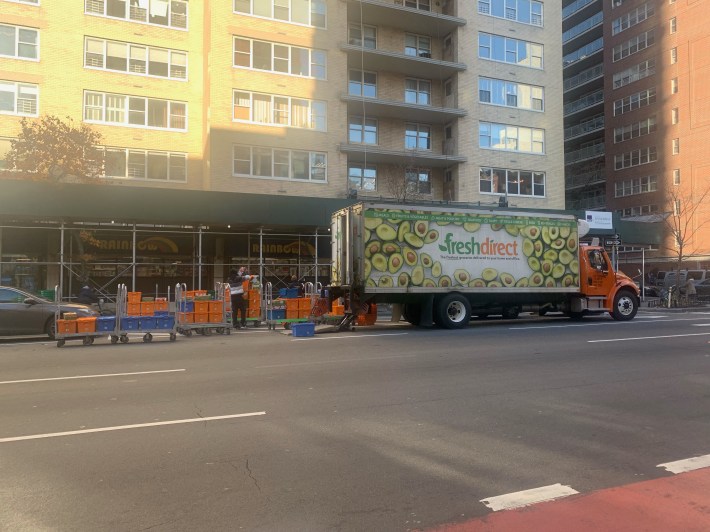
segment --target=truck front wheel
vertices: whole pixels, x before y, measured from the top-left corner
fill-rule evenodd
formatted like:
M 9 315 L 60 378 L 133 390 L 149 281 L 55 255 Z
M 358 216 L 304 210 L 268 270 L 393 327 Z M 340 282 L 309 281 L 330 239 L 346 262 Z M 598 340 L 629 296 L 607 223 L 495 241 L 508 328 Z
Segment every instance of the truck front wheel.
M 453 293 L 445 296 L 435 303 L 435 311 L 437 324 L 446 329 L 456 329 L 466 327 L 469 323 L 471 316 L 471 308 L 467 299 L 460 294 Z
M 627 321 L 634 318 L 638 310 L 638 301 L 635 295 L 631 292 L 627 290 L 621 290 L 615 295 L 613 308 L 610 314 L 615 320 L 622 321 Z

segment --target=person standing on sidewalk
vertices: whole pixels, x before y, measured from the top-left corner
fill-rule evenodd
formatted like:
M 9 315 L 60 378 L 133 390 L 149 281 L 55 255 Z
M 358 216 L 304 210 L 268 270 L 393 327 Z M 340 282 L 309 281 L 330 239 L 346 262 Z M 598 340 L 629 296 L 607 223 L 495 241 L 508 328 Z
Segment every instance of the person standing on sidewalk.
M 242 327 L 246 328 L 246 318 L 248 303 L 243 287 L 243 282 L 251 279 L 256 276 L 248 275 L 246 268 L 243 266 L 237 270 L 232 268 L 228 281 L 230 287 L 230 291 L 232 310 L 232 314 L 233 328 L 237 329 Z M 241 319 L 238 318 L 241 314 Z

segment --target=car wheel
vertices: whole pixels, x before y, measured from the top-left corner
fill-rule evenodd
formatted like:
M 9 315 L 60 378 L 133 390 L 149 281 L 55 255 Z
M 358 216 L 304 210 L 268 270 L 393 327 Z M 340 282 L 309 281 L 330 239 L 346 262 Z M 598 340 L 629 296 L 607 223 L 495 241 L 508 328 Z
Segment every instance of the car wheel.
M 50 318 L 45 325 L 45 329 L 44 332 L 48 335 L 50 340 L 54 340 L 56 335 L 56 324 L 54 318 Z

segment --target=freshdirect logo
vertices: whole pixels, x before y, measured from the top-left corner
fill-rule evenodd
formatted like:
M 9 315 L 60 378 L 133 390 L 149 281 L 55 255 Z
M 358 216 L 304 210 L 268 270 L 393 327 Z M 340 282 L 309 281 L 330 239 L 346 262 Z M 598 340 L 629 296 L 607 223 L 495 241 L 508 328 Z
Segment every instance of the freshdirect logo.
M 443 243 L 438 246 L 441 252 L 450 254 L 469 255 L 508 256 L 517 256 L 517 242 L 506 243 L 493 240 L 488 237 L 482 242 L 476 242 L 475 237 L 471 237 L 470 241 L 457 241 L 453 240 L 453 233 L 447 233 Z

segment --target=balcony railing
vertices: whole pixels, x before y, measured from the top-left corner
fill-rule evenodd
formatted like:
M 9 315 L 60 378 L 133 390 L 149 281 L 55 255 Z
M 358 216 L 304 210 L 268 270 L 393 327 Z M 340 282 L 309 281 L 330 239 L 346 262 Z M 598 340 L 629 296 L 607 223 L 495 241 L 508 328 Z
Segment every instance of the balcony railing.
M 566 43 L 572 39 L 593 28 L 602 24 L 603 18 L 603 13 L 599 12 L 588 19 L 573 27 L 563 33 L 563 43 Z
M 587 6 L 588 5 L 598 0 L 576 0 L 576 1 L 563 8 L 562 13 L 562 18 L 563 20 L 568 17 Z
M 589 186 L 606 181 L 605 180 L 605 173 L 603 169 L 599 169 L 594 171 L 578 174 L 566 179 L 565 188 L 569 189 Z
M 565 163 L 566 165 L 575 163 L 587 159 L 598 157 L 604 155 L 605 152 L 604 143 L 600 143 L 570 152 L 565 153 Z
M 563 66 L 567 67 L 603 49 L 603 37 L 601 37 L 563 57 Z
M 599 64 L 585 70 L 574 76 L 565 80 L 564 83 L 564 90 L 567 91 L 573 88 L 603 76 L 603 64 Z
M 564 105 L 564 115 L 566 116 L 579 111 L 599 104 L 604 102 L 604 93 L 602 89 L 578 99 L 569 103 Z
M 604 130 L 604 116 L 600 116 L 590 120 L 564 129 L 564 138 L 565 140 L 596 131 Z
M 603 196 L 596 196 L 598 197 L 584 198 L 579 200 L 576 207 L 578 209 L 597 209 L 602 208 L 606 206 L 606 198 Z

